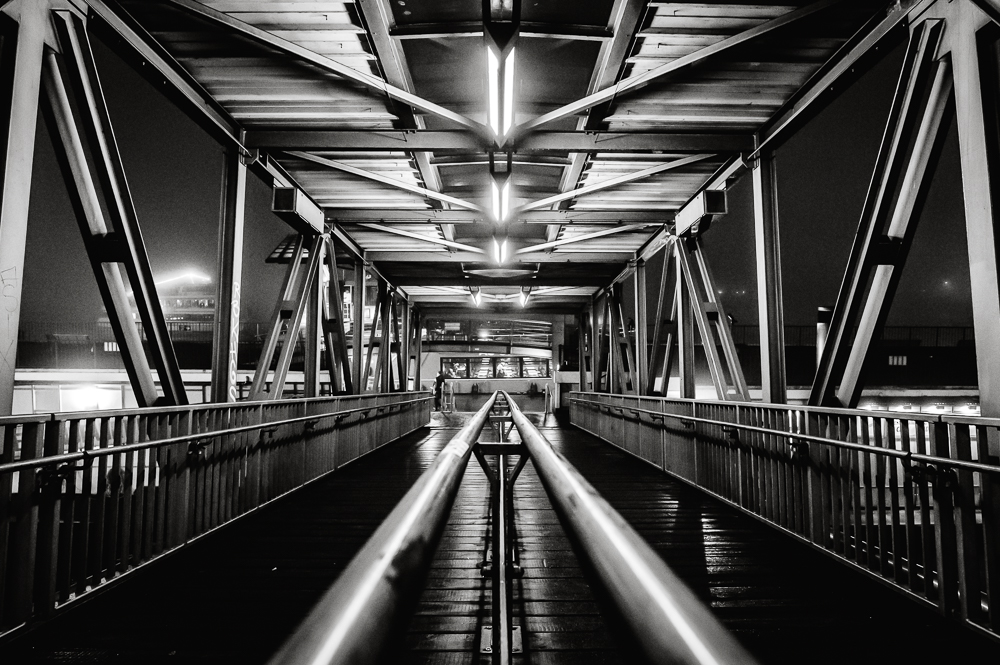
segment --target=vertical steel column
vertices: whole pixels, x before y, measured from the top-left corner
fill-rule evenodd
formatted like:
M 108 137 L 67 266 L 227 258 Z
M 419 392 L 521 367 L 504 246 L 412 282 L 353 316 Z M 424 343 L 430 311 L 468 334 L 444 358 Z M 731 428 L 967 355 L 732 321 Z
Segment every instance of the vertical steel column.
M 636 330 L 635 341 L 635 363 L 634 374 L 637 381 L 633 387 L 637 395 L 648 394 L 647 387 L 649 372 L 649 362 L 647 332 L 647 298 L 645 264 L 644 260 L 640 259 L 636 261 L 635 276 L 635 326 Z
M 752 170 L 757 288 L 761 362 L 762 400 L 769 403 L 784 404 L 787 398 L 783 308 L 776 170 L 773 153 L 763 151 Z
M 984 92 L 991 93 L 987 99 L 996 100 L 998 81 L 984 79 L 981 71 L 980 48 L 977 31 L 985 19 L 971 3 L 962 3 L 952 9 L 955 15 L 948 26 L 954 73 L 955 98 L 960 150 L 969 259 L 981 414 L 987 417 L 1000 417 L 1000 331 L 1000 266 L 998 262 L 998 229 L 994 188 L 1000 163 L 1000 148 L 996 136 L 988 136 L 985 111 L 992 115 L 990 121 L 995 122 L 1000 109 L 985 107 Z
M 362 365 L 365 357 L 363 345 L 364 333 L 364 314 L 366 299 L 365 290 L 365 268 L 363 259 L 356 259 L 355 264 L 355 278 L 353 298 L 354 315 L 352 339 L 352 373 L 354 394 L 360 394 L 365 392 L 367 368 L 363 369 Z
M 324 294 L 323 271 L 326 241 L 314 245 L 316 251 L 319 256 L 315 274 L 310 287 L 302 294 L 306 300 L 305 309 L 304 348 L 303 373 L 304 384 L 303 388 L 305 397 L 315 397 L 320 395 L 321 361 L 320 347 L 323 336 L 323 323 L 325 319 L 323 315 Z M 331 391 L 336 390 L 335 386 L 331 385 Z
M 218 277 L 216 303 L 216 320 L 213 332 L 212 381 L 211 390 L 212 401 L 217 403 L 238 401 L 237 368 L 240 326 L 241 296 L 247 169 L 239 152 L 233 148 L 228 148 L 224 161 L 218 251 Z
M 590 375 L 588 383 L 589 389 L 595 392 L 599 392 L 599 375 L 600 349 L 598 335 L 599 326 L 597 316 L 597 302 L 592 298 L 589 309 L 589 324 L 588 331 L 589 339 Z
M 322 306 L 323 324 L 323 332 L 326 348 L 326 355 L 332 393 L 342 392 L 353 395 L 354 387 L 346 338 L 346 324 L 342 297 L 343 287 L 336 259 L 336 245 L 331 237 L 326 242 L 326 264 L 330 277 L 328 288 L 324 294 Z
M 691 297 L 685 282 L 685 276 L 682 266 L 680 252 L 684 251 L 679 241 L 674 243 L 676 273 L 675 296 L 677 311 L 678 358 L 679 370 L 680 398 L 695 398 L 695 355 L 694 332 Z M 666 394 L 666 386 L 663 393 Z
M 421 374 L 423 334 L 422 336 L 423 324 L 423 313 L 415 307 L 414 311 L 415 323 L 414 327 L 415 345 L 415 363 L 414 386 L 414 390 L 418 391 L 421 390 Z
M 405 392 L 409 390 L 410 363 L 410 343 L 411 307 L 408 301 L 401 302 L 400 319 L 400 352 L 401 378 L 400 391 Z
M 587 357 L 585 344 L 587 339 L 586 330 L 586 319 L 587 315 L 585 311 L 581 311 L 577 314 L 578 340 L 578 351 L 579 385 L 579 389 L 582 393 L 587 391 L 586 378 L 586 357 Z
M 5 138 L 2 189 L 0 201 L 0 289 L 3 301 L 3 317 L 0 321 L 0 415 L 10 415 L 12 410 L 14 379 L 24 266 L 24 257 L 42 65 L 49 14 L 49 2 L 25 0 L 8 9 L 18 20 L 14 62 L 1 62 L 4 82 L 10 85 L 10 108 L 1 110 L 10 114 Z M 3 56 L 11 51 L 4 45 Z M 15 37 L 4 35 L 4 42 Z

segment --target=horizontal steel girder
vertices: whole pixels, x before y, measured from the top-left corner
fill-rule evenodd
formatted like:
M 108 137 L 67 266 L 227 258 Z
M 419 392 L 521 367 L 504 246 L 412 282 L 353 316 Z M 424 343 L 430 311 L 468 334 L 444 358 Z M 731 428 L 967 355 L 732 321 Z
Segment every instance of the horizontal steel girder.
M 316 130 L 274 130 L 248 130 L 245 139 L 247 147 L 276 150 L 419 151 L 456 150 L 477 153 L 485 153 L 497 148 L 492 142 L 470 131 L 426 130 L 373 131 L 353 130 L 334 131 Z M 746 134 L 702 133 L 695 134 L 652 132 L 553 131 L 532 133 L 507 144 L 504 149 L 519 153 L 542 152 L 622 152 L 733 153 L 754 150 L 753 136 Z
M 425 224 L 458 224 L 484 222 L 494 222 L 487 213 L 462 210 L 436 210 L 430 209 L 410 210 L 344 209 L 326 208 L 326 223 L 351 224 L 378 222 Z M 506 225 L 522 223 L 537 224 L 612 224 L 648 222 L 653 223 L 666 223 L 672 221 L 674 215 L 672 211 L 655 210 L 645 211 L 586 211 L 564 210 L 535 210 L 516 214 Z

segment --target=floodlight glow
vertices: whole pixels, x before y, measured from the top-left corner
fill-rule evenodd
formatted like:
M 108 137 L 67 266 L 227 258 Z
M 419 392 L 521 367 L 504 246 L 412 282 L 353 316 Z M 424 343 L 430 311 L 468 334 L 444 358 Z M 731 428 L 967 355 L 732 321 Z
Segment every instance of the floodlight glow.
M 504 68 L 504 93 L 503 116 L 503 134 L 506 135 L 512 124 L 513 117 L 514 75 L 514 58 L 515 50 L 513 47 L 505 59 Z
M 487 45 L 487 57 L 489 97 L 489 124 L 495 135 L 499 135 L 500 119 L 499 120 L 500 106 L 499 92 L 500 76 L 500 63 L 499 58 L 492 48 Z
M 529 299 L 530 295 L 530 287 L 522 287 L 522 288 L 519 294 L 519 299 L 521 307 L 525 307 Z
M 481 290 L 477 287 L 471 287 L 470 290 L 470 294 L 474 304 L 478 307 L 480 306 L 482 298 Z

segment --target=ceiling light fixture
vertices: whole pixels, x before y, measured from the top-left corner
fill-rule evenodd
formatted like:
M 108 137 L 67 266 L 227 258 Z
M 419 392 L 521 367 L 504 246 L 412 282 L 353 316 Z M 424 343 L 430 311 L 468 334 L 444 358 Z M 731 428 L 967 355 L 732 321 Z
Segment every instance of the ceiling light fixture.
M 519 34 L 520 20 L 520 0 L 514 0 L 510 2 L 484 2 L 483 22 L 486 53 L 488 96 L 488 123 L 499 146 L 503 145 L 514 123 L 515 64 L 516 42 Z
M 494 219 L 499 223 L 505 222 L 510 211 L 511 181 L 511 175 L 509 169 L 505 172 L 491 172 L 492 211 Z
M 531 292 L 531 287 L 522 287 L 519 295 L 519 299 L 521 307 L 525 307 L 529 299 Z
M 478 287 L 469 287 L 472 300 L 476 307 L 478 307 L 481 305 L 482 297 L 481 289 Z
M 494 260 L 498 265 L 502 265 L 506 262 L 508 255 L 508 242 L 506 238 L 499 239 L 494 236 L 492 240 L 492 253 Z

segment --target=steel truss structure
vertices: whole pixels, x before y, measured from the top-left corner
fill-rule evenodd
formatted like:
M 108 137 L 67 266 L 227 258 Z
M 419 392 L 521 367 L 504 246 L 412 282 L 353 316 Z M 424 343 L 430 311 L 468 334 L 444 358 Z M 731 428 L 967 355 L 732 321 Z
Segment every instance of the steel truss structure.
M 443 3 L 404 10 L 384 0 L 363 0 L 318 14 L 282 0 L 262 10 L 253 3 L 186 0 L 11 0 L 0 6 L 0 145 L 4 159 L 0 205 L 0 273 L 7 317 L 0 329 L 0 413 L 11 410 L 36 122 L 39 108 L 50 127 L 91 264 L 140 405 L 183 404 L 186 400 L 91 48 L 95 37 L 143 74 L 220 142 L 227 152 L 219 231 L 218 314 L 213 345 L 213 397 L 234 401 L 247 181 L 251 173 L 275 189 L 274 210 L 299 233 L 252 385 L 254 398 L 278 398 L 302 335 L 307 394 L 318 394 L 323 363 L 334 393 L 405 390 L 420 387 L 421 319 L 428 313 L 468 305 L 469 286 L 487 294 L 531 287 L 530 311 L 578 314 L 582 388 L 641 395 L 664 391 L 676 363 L 683 397 L 695 395 L 695 347 L 702 348 L 718 399 L 749 400 L 740 359 L 699 238 L 717 212 L 704 210 L 707 193 L 723 193 L 738 176 L 752 179 L 763 400 L 780 404 L 786 397 L 776 152 L 785 139 L 894 46 L 906 42 L 903 68 L 810 400 L 815 405 L 854 406 L 864 384 L 865 360 L 891 305 L 947 125 L 954 116 L 959 135 L 983 415 L 1000 415 L 1000 348 L 1000 305 L 994 175 L 1000 159 L 1000 3 L 995 0 L 907 0 L 879 3 L 826 0 L 787 4 L 682 3 L 610 0 L 588 14 L 559 1 L 544 11 L 515 2 Z M 508 131 L 490 128 L 484 46 L 500 42 L 517 55 Z M 490 185 L 510 183 L 508 215 L 493 210 Z M 364 322 L 366 275 L 379 283 L 371 328 Z M 341 295 L 353 268 L 354 321 L 345 321 Z M 505 266 L 491 264 L 491 243 L 502 240 L 511 248 Z M 655 298 L 646 285 L 647 266 L 663 264 Z M 505 298 L 495 298 L 499 313 L 510 314 Z

